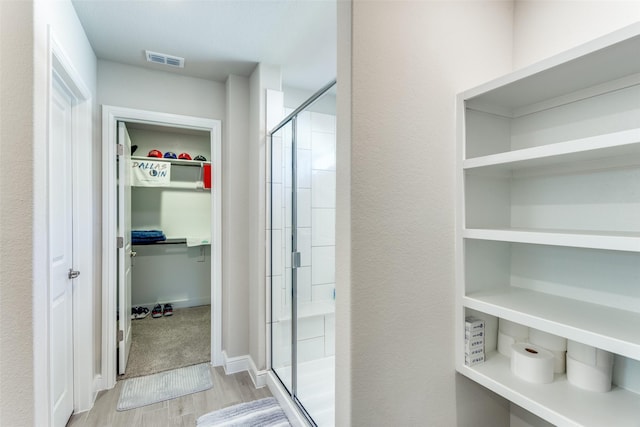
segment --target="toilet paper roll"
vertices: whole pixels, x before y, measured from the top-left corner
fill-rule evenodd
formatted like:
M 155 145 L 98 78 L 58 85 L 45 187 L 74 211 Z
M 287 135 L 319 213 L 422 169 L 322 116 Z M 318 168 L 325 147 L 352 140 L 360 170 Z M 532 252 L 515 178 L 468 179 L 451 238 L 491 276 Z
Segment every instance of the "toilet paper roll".
M 550 352 L 538 346 L 528 343 L 517 343 L 512 345 L 511 362 L 511 370 L 513 374 L 522 379 L 529 382 L 541 384 L 553 382 L 554 376 L 554 355 Z
M 569 340 L 567 347 L 567 358 L 569 356 L 575 360 L 590 366 L 597 366 L 601 368 L 609 368 L 613 366 L 614 355 L 611 353 L 592 346 Z
M 511 346 L 516 343 L 515 338 L 505 334 L 499 330 L 498 334 L 497 347 L 499 353 L 507 357 L 511 357 L 511 353 L 512 349 Z
M 516 323 L 500 318 L 499 321 L 499 331 L 513 338 L 518 342 L 523 342 L 528 339 L 529 331 L 529 327 Z
M 554 356 L 554 373 L 558 373 L 560 374 L 565 372 L 566 368 L 566 352 L 564 351 L 553 351 L 549 350 Z
M 595 365 L 591 365 L 577 360 L 568 355 L 566 361 L 567 377 L 568 381 L 575 386 L 589 391 L 600 392 L 608 392 L 611 388 L 612 371 L 613 365 L 600 367 Z
M 567 339 L 565 338 L 548 333 L 533 328 L 529 328 L 529 342 L 536 345 L 540 346 L 550 351 L 567 351 Z

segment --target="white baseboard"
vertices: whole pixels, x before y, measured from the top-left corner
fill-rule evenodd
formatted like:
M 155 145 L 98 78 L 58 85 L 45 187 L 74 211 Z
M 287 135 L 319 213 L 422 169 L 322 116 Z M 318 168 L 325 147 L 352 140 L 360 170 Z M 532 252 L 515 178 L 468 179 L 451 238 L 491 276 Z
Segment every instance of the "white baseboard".
M 250 366 L 249 373 L 254 384 L 256 388 L 261 388 L 266 385 L 266 381 L 267 371 L 265 370 L 258 370 L 252 358 L 249 356 L 249 362 Z
M 246 355 L 234 357 L 228 357 L 224 349 L 222 353 L 223 357 L 223 366 L 224 370 L 227 375 L 233 374 L 249 370 L 249 361 L 250 356 Z
M 248 372 L 256 388 L 263 388 L 266 384 L 266 377 L 267 371 L 257 369 L 255 364 L 250 355 L 246 355 L 233 357 L 228 357 L 225 350 L 222 352 L 223 358 L 223 367 L 227 375 L 233 374 L 246 371 Z
M 287 416 L 291 425 L 294 427 L 308 427 L 309 424 L 304 416 L 299 411 L 292 401 L 290 396 L 278 379 L 275 376 L 273 372 L 269 371 L 265 376 L 267 386 L 272 394 L 278 401 L 283 410 Z
M 170 301 L 166 301 L 160 302 L 160 304 L 171 303 L 174 309 L 193 307 L 205 305 L 211 305 L 211 297 L 207 296 L 203 297 L 187 299 Z M 149 302 L 151 303 L 136 304 L 132 304 L 132 306 L 142 306 L 146 307 L 150 310 L 159 302 Z
M 99 374 L 94 376 L 92 383 L 92 387 L 91 394 L 89 398 L 89 403 L 88 407 L 84 408 L 78 408 L 74 407 L 74 413 L 83 413 L 89 411 L 93 408 L 99 392 L 106 388 L 103 379 L 102 375 Z
M 93 383 L 94 401 L 99 391 L 103 390 L 106 388 L 105 383 L 101 374 L 97 374 L 94 376 Z

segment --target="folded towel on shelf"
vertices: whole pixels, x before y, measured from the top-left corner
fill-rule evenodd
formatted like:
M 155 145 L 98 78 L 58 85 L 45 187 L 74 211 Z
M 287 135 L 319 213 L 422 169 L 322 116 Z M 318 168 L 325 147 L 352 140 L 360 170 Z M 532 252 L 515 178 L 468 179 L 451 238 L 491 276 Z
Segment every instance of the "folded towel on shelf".
M 206 236 L 208 237 L 187 237 L 186 239 L 186 243 L 187 247 L 201 246 L 206 245 L 210 245 L 211 243 L 210 237 Z
M 164 233 L 160 230 L 132 230 L 131 235 L 132 243 L 151 243 L 161 241 L 165 241 L 166 237 Z

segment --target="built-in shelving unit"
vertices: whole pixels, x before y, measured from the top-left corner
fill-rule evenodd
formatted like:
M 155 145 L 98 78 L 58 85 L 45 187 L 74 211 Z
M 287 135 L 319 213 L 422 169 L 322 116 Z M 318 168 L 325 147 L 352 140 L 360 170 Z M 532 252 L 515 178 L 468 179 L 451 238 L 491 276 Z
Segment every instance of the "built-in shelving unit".
M 548 421 L 560 426 L 640 426 L 640 385 L 640 53 L 640 25 L 636 24 L 458 95 L 458 128 L 456 268 L 457 274 L 456 368 L 459 372 Z M 498 317 L 616 353 L 613 391 L 602 394 L 580 390 L 558 374 L 552 384 L 530 384 L 510 374 L 509 360 L 495 351 Z M 470 367 L 464 364 L 464 317 L 471 314 L 486 319 L 486 362 Z

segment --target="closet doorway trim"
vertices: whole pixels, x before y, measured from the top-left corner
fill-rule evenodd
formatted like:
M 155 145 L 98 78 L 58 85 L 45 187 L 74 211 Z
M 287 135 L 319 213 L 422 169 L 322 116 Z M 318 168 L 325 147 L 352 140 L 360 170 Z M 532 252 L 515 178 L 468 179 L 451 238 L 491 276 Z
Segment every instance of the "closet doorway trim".
M 221 190 L 219 186 L 221 182 L 221 120 L 216 120 L 112 106 L 103 105 L 102 109 L 103 171 L 103 214 L 102 247 L 103 251 L 102 324 L 102 374 L 104 388 L 112 388 L 116 381 L 116 362 L 117 324 L 116 320 L 117 258 L 116 236 L 117 231 L 116 162 L 117 122 L 121 121 L 191 129 L 206 131 L 210 132 L 212 173 L 212 181 L 218 185 L 212 187 L 211 244 L 211 305 L 211 363 L 215 366 L 221 366 L 223 361 L 221 340 L 222 335 L 221 232 Z

